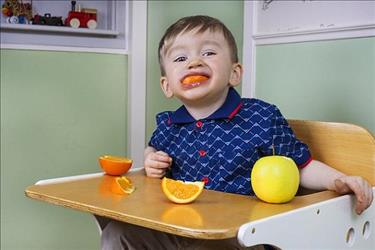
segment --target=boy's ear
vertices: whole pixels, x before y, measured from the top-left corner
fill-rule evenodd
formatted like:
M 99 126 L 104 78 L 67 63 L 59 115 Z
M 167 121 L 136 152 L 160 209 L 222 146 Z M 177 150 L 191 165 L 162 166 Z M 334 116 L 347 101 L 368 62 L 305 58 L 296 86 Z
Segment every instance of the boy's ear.
M 168 98 L 172 98 L 173 97 L 173 93 L 170 87 L 167 77 L 163 76 L 160 79 L 160 84 L 165 96 Z
M 236 86 L 241 82 L 243 71 L 242 65 L 239 63 L 234 63 L 232 67 L 232 71 L 231 74 L 229 81 L 230 86 Z

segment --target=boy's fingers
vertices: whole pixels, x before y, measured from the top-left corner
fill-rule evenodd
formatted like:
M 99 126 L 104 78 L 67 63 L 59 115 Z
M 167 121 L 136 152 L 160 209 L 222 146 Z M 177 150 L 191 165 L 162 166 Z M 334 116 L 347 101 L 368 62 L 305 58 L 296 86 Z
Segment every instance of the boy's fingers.
M 149 159 L 147 160 L 146 161 L 147 166 L 150 166 L 150 168 L 160 169 L 164 169 L 169 167 L 171 165 L 167 162 L 160 161 L 154 160 Z
M 154 155 L 154 160 L 165 162 L 167 163 L 171 163 L 172 159 L 168 156 L 156 155 L 155 157 Z
M 164 176 L 166 172 L 166 169 L 164 168 L 156 168 L 152 166 L 150 166 L 145 168 L 146 174 L 149 177 L 159 177 L 157 178 Z
M 361 199 L 357 199 L 357 204 L 356 211 L 359 215 L 361 213 L 370 206 L 373 200 L 373 194 L 371 186 L 367 182 L 362 179 L 362 183 L 364 191 Z
M 373 199 L 373 196 L 371 188 L 367 182 L 361 178 L 360 177 L 356 178 L 351 177 L 346 179 L 341 180 L 339 179 L 335 180 L 336 191 L 341 194 L 354 193 L 356 197 L 356 201 L 355 210 L 357 214 L 361 214 L 367 207 L 369 207 Z
M 153 167 L 156 168 L 161 169 L 165 169 L 169 167 L 171 165 L 167 162 L 154 161 L 153 163 Z
M 168 154 L 166 152 L 162 151 L 158 151 L 154 153 L 156 153 L 156 154 L 168 156 Z
M 159 178 L 165 175 L 165 170 L 162 169 L 150 168 L 149 167 L 147 175 L 150 177 Z
M 158 151 L 152 156 L 154 156 L 154 160 L 157 160 L 166 162 L 170 163 L 172 162 L 172 158 L 171 157 L 170 158 L 168 154 L 162 151 Z
M 357 214 L 360 214 L 370 205 L 367 199 L 360 200 L 358 199 L 357 198 L 356 207 L 355 209 Z

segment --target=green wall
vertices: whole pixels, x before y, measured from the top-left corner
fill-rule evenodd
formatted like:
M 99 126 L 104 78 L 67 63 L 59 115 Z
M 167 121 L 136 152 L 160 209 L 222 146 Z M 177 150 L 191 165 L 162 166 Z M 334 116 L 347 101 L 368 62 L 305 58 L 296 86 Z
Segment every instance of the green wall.
M 1 249 L 36 249 L 40 250 L 65 249 L 99 249 L 99 235 L 91 215 L 29 199 L 24 196 L 24 189 L 39 180 L 101 171 L 96 160 L 99 155 L 107 153 L 126 156 L 127 60 L 127 56 L 81 53 L 1 50 Z
M 127 65 L 127 56 L 85 53 L 50 52 L 19 50 L 1 50 L 1 249 L 11 250 L 16 249 L 54 250 L 59 249 L 99 249 L 99 235 L 91 215 L 29 199 L 24 196 L 24 189 L 39 180 L 43 179 L 89 173 L 100 171 L 96 160 L 97 156 L 106 153 L 126 155 Z M 237 40 L 238 48 L 242 48 L 242 31 L 243 5 L 242 1 L 149 1 L 148 5 L 147 116 L 147 134 L 149 138 L 154 127 L 156 113 L 169 109 L 175 109 L 179 104 L 175 101 L 166 101 L 159 87 L 160 74 L 157 58 L 157 49 L 158 43 L 165 29 L 178 18 L 189 15 L 206 14 L 219 18 L 232 30 Z
M 36 249 L 40 250 L 73 249 L 99 249 L 99 237 L 92 215 L 28 199 L 24 195 L 24 189 L 38 180 L 100 171 L 96 160 L 97 156 L 106 153 L 126 155 L 127 93 L 127 56 L 85 53 L 49 52 L 33 51 L 1 50 L 1 238 L 1 249 Z M 374 74 L 375 38 L 358 39 L 261 46 L 257 46 L 256 96 L 278 105 L 286 117 L 290 118 L 353 122 L 375 131 L 375 78 Z M 146 133 L 148 141 L 155 126 L 155 114 L 161 111 L 175 109 L 181 104 L 174 100 L 166 100 L 159 86 L 160 73 L 157 58 L 157 47 L 164 30 L 178 18 L 189 15 L 206 14 L 219 18 L 231 29 L 236 38 L 241 56 L 243 19 L 243 1 L 148 1 L 147 115 Z
M 148 51 L 147 70 L 147 81 L 146 128 L 146 141 L 148 141 L 155 127 L 155 115 L 161 111 L 174 110 L 181 105 L 176 99 L 166 99 L 161 90 L 159 82 L 160 76 L 159 66 L 157 56 L 158 44 L 166 29 L 173 23 L 182 17 L 192 15 L 207 15 L 215 17 L 221 20 L 232 32 L 236 40 L 239 51 L 240 58 L 242 54 L 243 24 L 243 1 L 149 1 L 148 6 L 148 40 L 147 47 Z
M 375 37 L 366 38 L 338 40 L 275 45 L 257 46 L 256 51 L 256 96 L 279 106 L 284 115 L 288 118 L 305 119 L 353 123 L 362 126 L 375 133 Z

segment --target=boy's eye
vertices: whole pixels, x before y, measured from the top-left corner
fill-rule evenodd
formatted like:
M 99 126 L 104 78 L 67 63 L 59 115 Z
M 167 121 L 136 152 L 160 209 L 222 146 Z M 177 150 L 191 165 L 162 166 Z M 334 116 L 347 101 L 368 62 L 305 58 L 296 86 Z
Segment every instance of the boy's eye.
M 187 57 L 184 56 L 181 56 L 177 57 L 177 58 L 172 61 L 174 62 L 182 62 L 187 60 Z
M 215 55 L 217 54 L 213 51 L 205 51 L 205 53 L 204 51 L 202 55 L 205 56 L 210 56 Z

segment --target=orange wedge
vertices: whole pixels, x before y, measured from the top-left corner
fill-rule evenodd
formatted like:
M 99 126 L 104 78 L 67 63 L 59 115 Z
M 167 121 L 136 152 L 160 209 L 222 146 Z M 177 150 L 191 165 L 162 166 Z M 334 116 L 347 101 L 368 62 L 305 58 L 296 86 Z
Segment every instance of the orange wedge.
M 110 187 L 112 192 L 118 194 L 122 195 L 126 194 L 130 194 L 135 191 L 135 187 L 132 183 L 130 179 L 124 176 L 120 177 L 115 177 L 115 180 L 111 183 L 111 187 Z
M 177 180 L 174 180 L 164 177 L 161 184 L 162 185 L 162 189 L 164 193 L 170 201 L 180 204 L 183 204 L 192 202 L 197 199 L 200 194 L 201 194 L 204 187 L 204 182 L 199 181 L 193 182 L 185 182 Z
M 116 176 L 124 174 L 131 168 L 132 164 L 132 160 L 124 157 L 120 157 L 108 155 L 104 155 L 104 156 L 99 157 L 99 161 L 100 165 L 104 172 L 108 174 L 108 175 L 112 175 Z
M 183 79 L 182 83 L 185 84 L 191 84 L 199 82 L 202 82 L 208 80 L 209 78 L 205 76 L 201 75 L 193 75 L 191 76 L 187 76 L 187 77 Z

